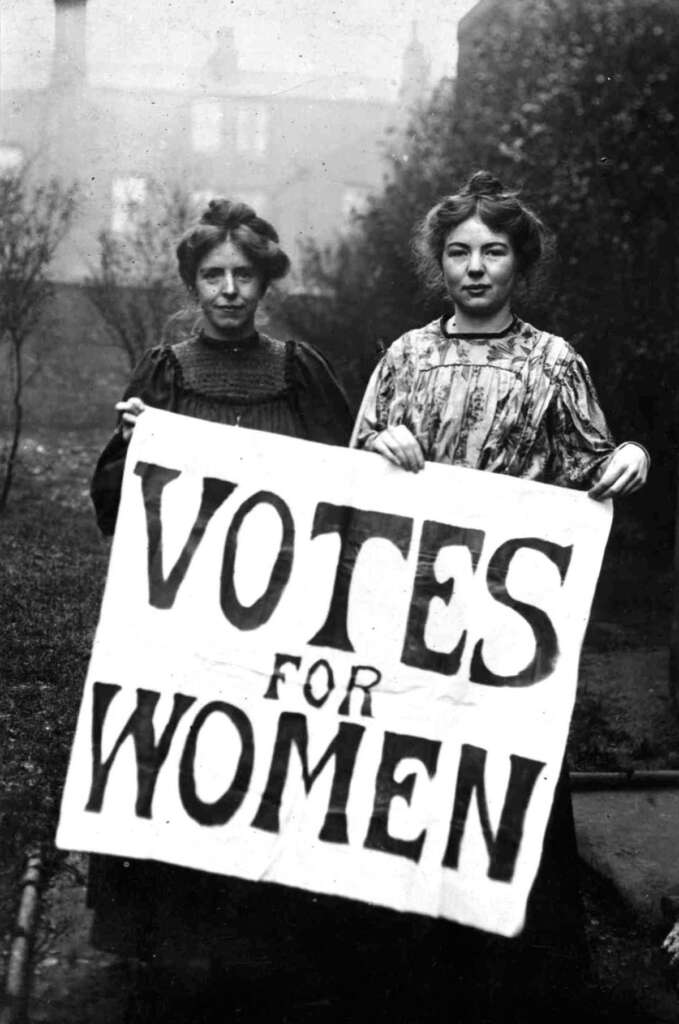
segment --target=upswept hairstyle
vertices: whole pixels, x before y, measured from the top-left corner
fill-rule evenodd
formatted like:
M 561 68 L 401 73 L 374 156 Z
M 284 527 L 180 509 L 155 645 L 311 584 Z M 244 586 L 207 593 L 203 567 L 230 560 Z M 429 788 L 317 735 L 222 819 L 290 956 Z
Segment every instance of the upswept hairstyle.
M 262 276 L 264 290 L 271 281 L 283 278 L 290 268 L 290 260 L 279 244 L 279 237 L 273 226 L 261 217 L 247 204 L 223 198 L 216 198 L 210 201 L 197 223 L 185 232 L 176 249 L 180 276 L 190 292 L 194 289 L 198 265 L 215 246 L 230 240 L 244 252 Z
M 476 216 L 493 231 L 508 234 L 517 258 L 519 273 L 526 276 L 541 259 L 548 240 L 547 230 L 536 214 L 519 199 L 517 192 L 506 190 L 499 180 L 486 171 L 477 171 L 457 193 L 445 197 L 434 206 L 416 228 L 413 240 L 413 249 L 416 268 L 428 290 L 439 293 L 443 288 L 442 259 L 446 239 L 450 231 L 471 217 Z

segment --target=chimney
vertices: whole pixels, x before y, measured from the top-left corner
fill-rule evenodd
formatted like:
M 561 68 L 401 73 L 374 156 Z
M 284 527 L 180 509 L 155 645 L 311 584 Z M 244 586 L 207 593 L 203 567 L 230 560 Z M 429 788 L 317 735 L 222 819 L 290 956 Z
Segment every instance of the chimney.
M 217 28 L 216 37 L 216 45 L 214 50 L 207 62 L 205 68 L 209 82 L 214 85 L 226 87 L 233 84 L 238 77 L 239 71 L 238 53 L 236 46 L 234 30 L 228 27 Z
M 87 77 L 86 60 L 86 0 L 54 0 L 55 8 L 55 36 L 52 71 L 52 85 L 62 90 L 72 90 L 84 85 Z

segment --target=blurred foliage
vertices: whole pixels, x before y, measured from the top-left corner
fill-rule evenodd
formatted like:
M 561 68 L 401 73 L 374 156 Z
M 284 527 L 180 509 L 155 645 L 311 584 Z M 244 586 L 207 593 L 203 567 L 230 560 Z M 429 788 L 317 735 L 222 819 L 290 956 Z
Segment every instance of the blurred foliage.
M 438 198 L 458 188 L 475 169 L 487 168 L 534 206 L 558 238 L 553 272 L 520 296 L 519 313 L 569 338 L 588 360 L 616 434 L 642 438 L 653 451 L 665 494 L 679 436 L 677 380 L 679 243 L 679 82 L 679 23 L 675 0 L 497 0 L 469 28 L 461 43 L 457 82 L 442 80 L 427 107 L 415 115 L 406 133 L 390 139 L 389 174 L 385 186 L 334 247 L 323 250 L 311 244 L 305 253 L 302 293 L 287 297 L 285 312 L 292 326 L 324 347 L 341 367 L 344 348 L 359 352 L 364 363 L 374 362 L 376 342 L 386 341 L 440 313 L 440 300 L 427 299 L 419 290 L 409 254 L 412 227 Z
M 102 230 L 99 235 L 99 267 L 85 282 L 88 296 L 98 312 L 108 337 L 124 354 L 130 368 L 134 366 L 147 348 L 159 342 L 168 328 L 172 331 L 186 318 L 195 318 L 195 312 L 181 309 L 187 305 L 186 292 L 177 274 L 175 250 L 179 238 L 194 219 L 195 209 L 186 194 L 179 187 L 167 189 L 151 180 L 143 202 L 128 201 L 124 228 L 116 231 L 110 229 Z
M 39 185 L 32 180 L 29 164 L 19 169 L 0 174 L 0 220 L 2 227 L 0 238 L 0 345 L 7 350 L 8 371 L 5 383 L 8 395 L 7 412 L 8 436 L 3 448 L 0 464 L 0 510 L 5 508 L 12 485 L 24 414 L 24 390 L 27 382 L 26 343 L 54 294 L 54 286 L 49 276 L 49 267 L 57 248 L 69 229 L 76 207 L 77 190 L 75 186 L 65 188 L 55 178 Z
M 606 404 L 620 429 L 675 447 L 678 437 L 676 397 L 666 375 L 676 373 L 677 313 L 679 274 L 679 69 L 675 56 L 679 38 L 679 20 L 673 0 L 523 0 L 518 6 L 498 7 L 461 67 L 456 116 L 458 138 L 467 152 L 462 175 L 477 165 L 487 165 L 510 184 L 519 186 L 545 218 L 558 239 L 559 266 L 550 291 L 539 298 L 553 328 L 569 337 L 581 348 L 609 400 Z

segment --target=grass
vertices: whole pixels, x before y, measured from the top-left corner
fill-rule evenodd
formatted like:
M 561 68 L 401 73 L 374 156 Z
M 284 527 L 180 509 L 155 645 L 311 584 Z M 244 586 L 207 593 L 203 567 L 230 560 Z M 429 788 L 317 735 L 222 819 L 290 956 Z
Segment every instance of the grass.
M 108 545 L 97 533 L 89 503 L 87 482 L 105 434 L 89 431 L 25 439 L 9 508 L 0 519 L 0 649 L 2 653 L 2 693 L 0 705 L 0 934 L 5 934 L 13 916 L 17 880 L 26 846 L 39 840 L 52 849 L 61 789 L 106 572 Z M 667 694 L 664 644 L 669 613 L 667 577 L 650 571 L 632 557 L 614 550 L 600 586 L 583 664 L 580 696 L 573 722 L 570 747 L 571 763 L 578 768 L 679 767 L 679 731 Z
M 0 646 L 3 660 L 0 708 L 0 823 L 0 926 L 4 934 L 13 911 L 15 882 L 27 845 L 38 842 L 51 846 L 58 809 L 58 804 L 106 571 L 107 549 L 93 525 L 86 494 L 87 480 L 92 462 L 92 445 L 70 437 L 58 446 L 25 442 L 16 487 L 0 523 Z

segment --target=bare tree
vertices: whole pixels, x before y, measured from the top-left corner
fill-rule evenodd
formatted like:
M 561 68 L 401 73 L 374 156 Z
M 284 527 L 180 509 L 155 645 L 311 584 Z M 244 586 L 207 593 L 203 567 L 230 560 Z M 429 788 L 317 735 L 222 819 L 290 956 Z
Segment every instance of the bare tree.
M 145 350 L 164 336 L 169 319 L 176 315 L 181 319 L 186 297 L 176 271 L 175 247 L 178 238 L 192 220 L 192 203 L 179 188 L 168 190 L 154 182 L 148 182 L 143 197 L 129 197 L 122 210 L 121 223 L 99 233 L 99 266 L 86 281 L 87 294 L 102 319 L 111 342 L 123 352 L 131 368 Z M 190 309 L 185 316 L 191 317 Z
M 23 422 L 23 396 L 26 379 L 24 362 L 27 339 L 36 326 L 44 306 L 54 293 L 54 286 L 48 275 L 49 265 L 59 244 L 67 232 L 75 210 L 77 191 L 76 185 L 66 188 L 55 179 L 43 184 L 31 182 L 29 166 L 0 175 L 0 220 L 2 227 L 0 238 L 0 342 L 8 347 L 10 379 L 9 439 L 3 454 L 0 476 L 0 510 L 5 508 L 11 488 Z

